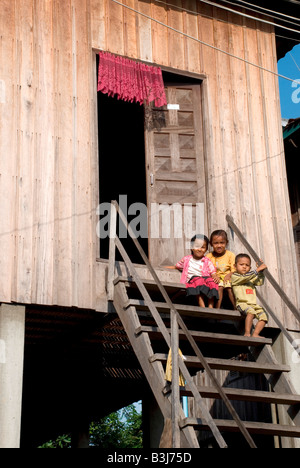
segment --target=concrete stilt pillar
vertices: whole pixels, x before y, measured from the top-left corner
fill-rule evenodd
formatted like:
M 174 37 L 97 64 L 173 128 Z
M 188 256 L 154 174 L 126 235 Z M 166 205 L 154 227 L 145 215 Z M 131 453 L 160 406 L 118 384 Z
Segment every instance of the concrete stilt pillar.
M 0 448 L 20 448 L 20 442 L 21 414 L 22 398 L 23 376 L 24 348 L 25 326 L 25 307 L 8 304 L 2 304 L 0 307 Z

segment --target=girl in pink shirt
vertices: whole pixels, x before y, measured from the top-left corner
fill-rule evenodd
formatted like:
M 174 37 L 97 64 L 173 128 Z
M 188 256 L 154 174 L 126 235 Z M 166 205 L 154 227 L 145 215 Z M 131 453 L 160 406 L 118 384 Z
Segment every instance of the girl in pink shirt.
M 180 282 L 186 284 L 187 292 L 187 296 L 197 296 L 199 305 L 201 307 L 205 307 L 205 303 L 204 299 L 208 298 L 208 307 L 213 309 L 215 300 L 219 299 L 216 269 L 212 262 L 205 255 L 208 249 L 209 239 L 203 235 L 196 235 L 191 240 L 191 255 L 186 256 L 179 261 L 176 265 L 175 268 L 183 272 L 182 274 Z

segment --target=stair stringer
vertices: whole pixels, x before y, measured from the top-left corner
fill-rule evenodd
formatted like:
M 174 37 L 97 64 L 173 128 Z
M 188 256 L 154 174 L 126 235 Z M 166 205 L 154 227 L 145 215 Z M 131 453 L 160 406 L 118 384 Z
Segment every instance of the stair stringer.
M 114 299 L 113 303 L 116 310 L 125 330 L 129 340 L 136 355 L 154 396 L 161 411 L 165 421 L 172 418 L 172 407 L 168 396 L 164 395 L 163 390 L 166 384 L 165 377 L 165 373 L 161 362 L 150 362 L 150 357 L 154 354 L 149 336 L 146 332 L 137 336 L 135 332 L 141 325 L 135 307 L 131 306 L 127 308 L 124 307 L 128 300 L 125 284 L 119 283 L 114 287 Z M 199 444 L 194 427 L 186 427 L 181 432 L 181 447 L 199 448 Z M 182 409 L 180 409 L 180 418 L 184 419 L 185 415 Z
M 297 392 L 294 387 L 288 375 L 281 373 L 276 375 L 265 375 L 265 377 L 269 383 L 273 391 L 276 393 L 297 394 Z M 273 350 L 266 346 L 260 350 L 251 348 L 251 352 L 255 359 L 259 363 L 263 363 L 274 364 L 278 363 L 275 355 Z M 285 406 L 286 412 L 289 418 L 290 424 L 300 427 L 300 405 L 292 405 L 290 406 Z

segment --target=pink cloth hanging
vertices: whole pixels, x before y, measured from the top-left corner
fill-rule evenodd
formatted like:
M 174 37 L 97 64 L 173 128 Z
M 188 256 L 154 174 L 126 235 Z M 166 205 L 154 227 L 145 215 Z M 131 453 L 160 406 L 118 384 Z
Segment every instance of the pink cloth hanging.
M 139 63 L 123 57 L 113 55 L 109 53 L 99 52 L 99 58 L 98 83 L 98 90 L 112 97 L 115 96 L 122 100 L 130 102 L 137 102 L 141 104 L 148 104 L 153 101 L 156 107 L 161 107 L 168 104 L 167 102 L 161 68 L 157 67 L 149 66 L 143 63 Z

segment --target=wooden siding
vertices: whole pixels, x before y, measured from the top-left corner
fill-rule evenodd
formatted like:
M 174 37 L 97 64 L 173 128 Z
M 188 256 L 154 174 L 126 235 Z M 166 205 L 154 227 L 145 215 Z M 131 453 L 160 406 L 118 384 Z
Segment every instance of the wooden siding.
M 1 101 L 0 214 L 1 245 L 0 266 L 0 301 L 9 302 L 73 305 L 83 307 L 94 307 L 95 285 L 94 276 L 96 252 L 94 235 L 96 222 L 97 193 L 95 147 L 94 85 L 95 86 L 93 57 L 90 36 L 90 18 L 89 1 L 19 0 L 2 0 L 0 12 L 1 35 L 0 76 L 6 91 Z
M 230 213 L 250 242 L 261 255 L 293 301 L 298 302 L 297 273 L 284 160 L 280 114 L 278 82 L 275 76 L 196 42 L 108 0 L 2 0 L 0 14 L 1 35 L 0 50 L 1 109 L 0 212 L 1 249 L 0 258 L 0 301 L 7 302 L 54 304 L 94 308 L 99 291 L 104 292 L 104 286 L 97 283 L 96 278 L 104 278 L 103 265 L 97 264 L 96 211 L 98 201 L 95 56 L 93 50 L 103 50 L 182 71 L 198 74 L 202 79 L 202 99 L 209 230 L 226 227 L 225 216 Z M 154 1 L 124 0 L 130 6 L 173 27 L 212 45 L 272 70 L 277 71 L 274 30 L 269 26 L 229 14 L 192 0 L 175 0 L 167 7 Z M 266 286 L 266 295 L 278 314 L 291 329 L 297 326 L 270 289 Z M 229 247 L 236 252 L 244 250 L 234 238 Z M 195 11 L 191 13 L 179 10 L 176 6 Z
M 210 230 L 226 227 L 225 216 L 231 214 L 249 241 L 265 261 L 284 289 L 294 302 L 299 304 L 298 280 L 286 176 L 281 125 L 278 80 L 276 76 L 251 65 L 196 42 L 111 1 L 92 0 L 92 41 L 94 49 L 101 49 L 168 67 L 205 76 L 202 86 L 204 131 L 207 175 L 207 214 Z M 190 35 L 201 41 L 277 73 L 275 35 L 272 27 L 258 22 L 227 13 L 199 2 L 174 0 L 168 6 L 150 1 L 123 0 L 125 4 L 167 25 Z M 289 328 L 298 328 L 293 318 L 270 287 L 266 285 L 264 293 L 272 307 Z M 231 238 L 230 247 L 236 253 L 245 250 L 238 240 Z M 188 9 L 194 13 L 179 10 L 175 7 Z

